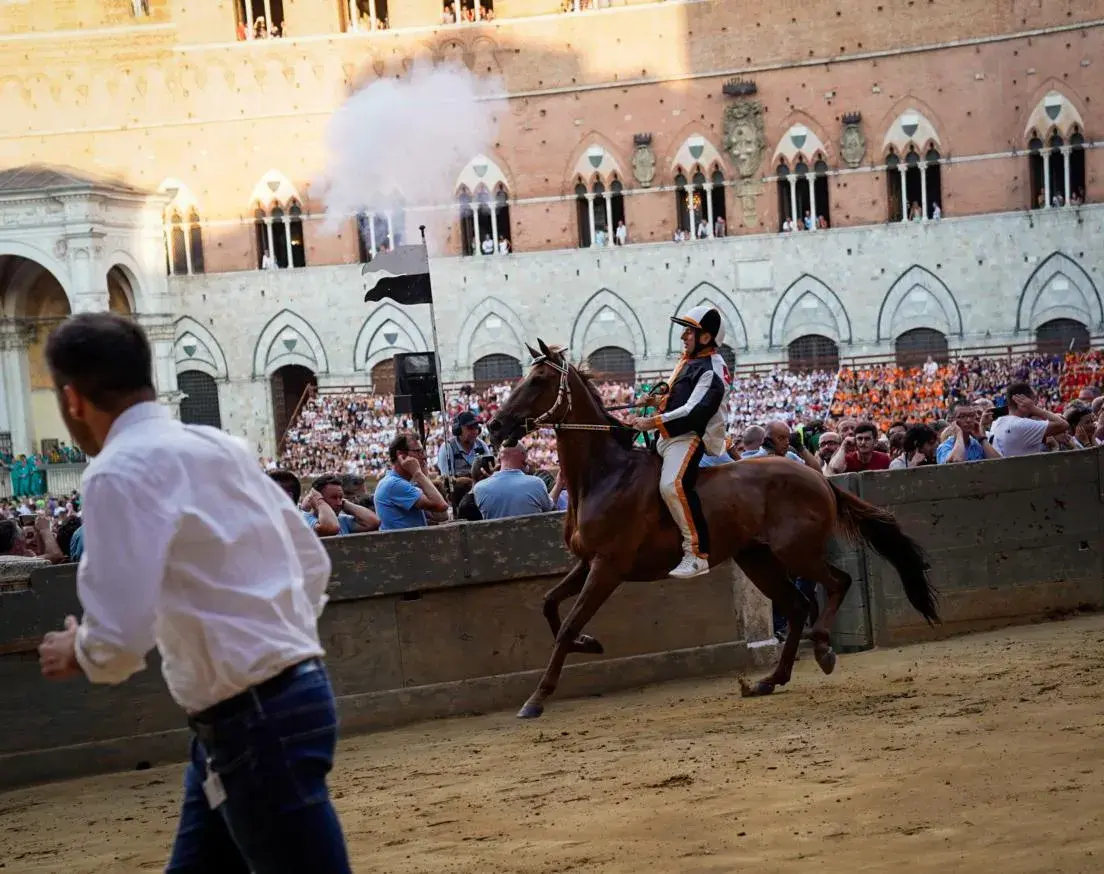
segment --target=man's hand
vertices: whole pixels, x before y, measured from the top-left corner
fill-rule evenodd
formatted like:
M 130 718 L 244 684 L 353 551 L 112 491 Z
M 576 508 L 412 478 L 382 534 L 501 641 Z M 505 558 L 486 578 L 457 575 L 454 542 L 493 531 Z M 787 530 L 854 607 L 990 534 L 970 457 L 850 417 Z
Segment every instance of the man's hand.
M 655 429 L 654 419 L 647 417 L 632 417 L 627 424 L 636 431 L 645 432 Z
M 420 473 L 424 473 L 421 462 L 416 456 L 407 456 L 400 461 L 400 466 L 403 471 L 408 477 L 412 478 L 416 476 Z
M 50 533 L 51 529 L 51 523 L 49 517 L 44 515 L 40 515 L 35 517 L 34 526 L 34 530 L 41 536 Z
M 82 671 L 75 655 L 76 641 L 79 623 L 75 616 L 66 616 L 64 631 L 47 633 L 43 642 L 38 649 L 42 674 L 48 679 L 61 680 L 80 675 Z
M 1042 408 L 1035 402 L 1026 396 L 1022 395 L 1015 395 L 1012 399 L 1014 404 L 1021 410 L 1029 415 L 1035 416 L 1043 414 Z
M 312 489 L 307 492 L 301 503 L 301 509 L 307 512 L 312 512 L 316 510 L 318 502 L 321 500 L 321 494 L 314 489 Z

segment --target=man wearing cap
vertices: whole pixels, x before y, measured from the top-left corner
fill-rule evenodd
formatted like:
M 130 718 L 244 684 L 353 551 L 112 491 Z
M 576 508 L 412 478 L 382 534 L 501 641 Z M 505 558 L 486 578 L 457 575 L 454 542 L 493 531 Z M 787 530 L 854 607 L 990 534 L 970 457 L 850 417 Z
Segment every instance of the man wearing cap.
M 669 392 L 660 399 L 657 415 L 632 419 L 631 425 L 639 431 L 660 430 L 657 450 L 663 459 L 660 480 L 661 494 L 682 534 L 684 559 L 670 572 L 670 577 L 686 579 L 708 573 L 709 538 L 705 518 L 694 486 L 703 454 L 718 455 L 725 451 L 725 419 L 723 410 L 728 372 L 718 350 L 725 337 L 719 310 L 702 304 L 671 320 L 684 328 L 681 335 L 683 353 L 668 380 Z
M 456 416 L 452 424 L 452 437 L 438 449 L 437 467 L 442 476 L 451 477 L 470 477 L 473 464 L 478 457 L 492 454 L 490 449 L 479 437 L 481 428 L 479 420 L 470 410 L 464 410 Z

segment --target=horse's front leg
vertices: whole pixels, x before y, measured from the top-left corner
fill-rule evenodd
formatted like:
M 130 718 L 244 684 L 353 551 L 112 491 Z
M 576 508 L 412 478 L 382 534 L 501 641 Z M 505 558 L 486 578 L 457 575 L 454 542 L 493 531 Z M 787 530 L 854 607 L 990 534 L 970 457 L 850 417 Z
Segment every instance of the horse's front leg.
M 543 613 L 549 625 L 554 638 L 558 635 L 561 625 L 559 606 L 565 599 L 579 594 L 586 581 L 590 565 L 581 559 L 566 576 L 553 588 L 544 595 Z M 595 654 L 602 654 L 604 649 L 598 640 L 586 634 L 579 634 L 570 647 L 568 651 Z
M 622 581 L 620 573 L 606 560 L 599 557 L 591 562 L 579 595 L 563 623 L 557 630 L 553 652 L 537 688 L 518 713 L 518 718 L 535 718 L 542 715 L 545 701 L 556 689 L 567 655 L 580 640 L 582 630 Z

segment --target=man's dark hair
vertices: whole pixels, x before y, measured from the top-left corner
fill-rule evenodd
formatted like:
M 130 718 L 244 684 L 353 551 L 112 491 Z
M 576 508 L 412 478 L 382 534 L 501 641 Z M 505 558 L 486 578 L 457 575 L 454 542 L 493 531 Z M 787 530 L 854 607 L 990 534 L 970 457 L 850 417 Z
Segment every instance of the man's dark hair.
M 71 559 L 71 553 L 70 548 L 72 539 L 77 530 L 82 526 L 82 520 L 80 517 L 73 516 L 68 518 L 59 526 L 56 537 L 57 544 L 62 552 L 67 558 Z
M 410 452 L 410 439 L 416 435 L 406 431 L 400 431 L 391 441 L 388 448 L 389 459 L 393 465 L 397 461 L 399 452 Z
M 1084 417 L 1091 414 L 1091 408 L 1085 405 L 1079 405 L 1074 407 L 1066 413 L 1065 417 L 1071 432 L 1075 431 Z
M 343 490 L 346 494 L 358 494 L 361 490 L 364 484 L 364 478 L 358 474 L 346 474 L 341 477 L 341 483 Z
M 904 437 L 903 447 L 905 452 L 909 453 L 917 451 L 920 447 L 934 440 L 938 439 L 938 435 L 934 429 L 924 424 L 919 424 L 910 426 Z
M 1010 406 L 1015 395 L 1024 395 L 1030 398 L 1036 397 L 1035 392 L 1029 383 L 1025 381 L 1018 381 L 1009 383 L 1006 394 L 1006 403 Z
M 856 435 L 863 433 L 871 433 L 877 440 L 877 428 L 873 423 L 867 422 L 861 422 L 856 427 L 854 433 Z
M 22 530 L 18 523 L 14 520 L 0 520 L 0 555 L 7 554 L 13 550 L 18 538 L 22 538 Z
M 143 330 L 134 320 L 112 313 L 101 312 L 78 314 L 67 319 L 50 334 L 46 345 L 45 356 L 56 386 L 69 385 L 98 409 L 111 413 L 118 412 L 137 395 L 145 395 L 150 400 L 156 399 L 156 390 L 153 382 L 151 346 Z
M 901 420 L 897 420 L 890 425 L 890 430 L 897 428 L 901 428 L 907 430 L 909 426 L 906 422 Z
M 287 470 L 276 470 L 268 472 L 268 477 L 286 490 L 289 490 L 295 504 L 298 505 L 301 499 L 302 489 L 301 481 L 295 474 Z
M 335 475 L 324 475 L 315 479 L 311 485 L 312 490 L 321 493 L 324 488 L 328 486 L 335 485 L 342 488 L 342 482 L 341 478 Z

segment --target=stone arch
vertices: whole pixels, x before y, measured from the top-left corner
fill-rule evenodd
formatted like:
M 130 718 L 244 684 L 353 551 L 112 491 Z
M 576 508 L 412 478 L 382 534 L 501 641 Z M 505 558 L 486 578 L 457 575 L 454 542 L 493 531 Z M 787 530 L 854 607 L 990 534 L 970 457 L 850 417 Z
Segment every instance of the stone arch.
M 595 131 L 591 131 L 581 139 L 579 144 L 569 157 L 564 176 L 563 194 L 573 194 L 577 180 L 581 178 L 588 187 L 597 179 L 608 187 L 616 177 L 624 184 L 626 179 L 631 179 L 631 174 L 627 177 L 624 169 L 625 165 L 617 151 L 605 137 Z
M 225 380 L 229 378 L 224 351 L 214 335 L 204 326 L 192 317 L 184 316 L 175 321 L 174 357 L 177 373 L 192 370 L 203 372 L 217 380 Z
M 1057 250 L 1041 262 L 1032 273 L 1025 284 L 1018 301 L 1016 331 L 1034 330 L 1044 323 L 1059 318 L 1067 318 L 1079 321 L 1089 327 L 1096 326 L 1104 327 L 1104 308 L 1099 291 L 1089 275 L 1074 259 Z
M 802 120 L 791 125 L 780 138 L 773 154 L 772 166 L 776 166 L 783 159 L 790 168 L 802 161 L 811 166 L 815 163 L 818 154 L 827 162 L 829 158 L 829 150 L 824 141 L 811 126 Z
M 115 270 L 123 281 L 116 284 L 118 289 L 125 297 L 130 313 L 134 314 L 147 311 L 141 304 L 143 300 L 142 284 L 138 277 L 141 272 L 133 258 L 130 254 L 122 250 L 117 250 L 105 262 L 112 265 L 107 272 L 109 295 L 111 290 L 111 275 Z
M 935 124 L 929 119 L 933 117 L 929 110 L 921 111 L 915 101 L 909 101 L 887 127 L 882 146 L 882 155 L 886 154 L 892 149 L 900 156 L 905 155 L 912 146 L 920 156 L 926 155 L 929 150 L 934 148 L 940 155 L 947 156 Z
M 1054 82 L 1038 100 L 1029 115 L 1023 133 L 1023 145 L 1027 145 L 1034 136 L 1047 142 L 1055 132 L 1067 142 L 1074 129 L 1084 132 L 1085 128 L 1081 112 L 1063 89 L 1060 83 Z
M 475 359 L 487 354 L 501 353 L 510 355 L 524 361 L 528 358 L 523 339 L 525 331 L 521 321 L 513 309 L 496 297 L 487 297 L 478 303 L 466 316 L 458 335 L 456 369 L 470 370 Z M 493 322 L 496 317 L 499 323 Z
M 700 130 L 685 137 L 669 161 L 669 171 L 672 179 L 681 169 L 689 179 L 696 167 L 709 179 L 714 169 L 719 169 L 727 176 L 727 166 L 721 153 L 710 139 Z
M 779 348 L 804 335 L 823 335 L 840 345 L 852 343 L 852 327 L 849 315 L 838 295 L 822 281 L 807 273 L 801 276 L 788 287 L 777 303 L 771 317 L 769 340 L 771 348 Z
M 575 360 L 582 361 L 598 348 L 609 346 L 625 347 L 631 341 L 629 349 L 637 361 L 647 357 L 647 342 L 642 323 L 632 307 L 622 297 L 604 287 L 591 296 L 582 307 L 574 322 L 571 333 L 570 350 Z M 606 316 L 607 311 L 613 318 Z
M 384 301 L 371 312 L 362 325 L 354 343 L 354 372 L 370 371 L 374 365 L 399 353 L 429 351 L 425 336 L 418 325 L 402 308 Z
M 285 207 L 293 201 L 302 204 L 304 201 L 297 189 L 285 175 L 275 169 L 271 169 L 263 176 L 254 187 L 250 196 L 250 203 L 259 205 L 263 208 L 268 209 L 276 205 Z
M 167 214 L 176 209 L 182 217 L 187 215 L 191 208 L 200 211 L 199 203 L 192 190 L 185 184 L 176 178 L 168 177 L 157 187 L 157 192 L 165 195 L 168 199 L 163 210 Z
M 457 194 L 465 190 L 473 195 L 482 187 L 493 194 L 500 186 L 508 193 L 512 192 L 513 188 L 498 163 L 487 156 L 481 154 L 472 158 L 459 174 L 454 187 Z
M 253 377 L 270 376 L 277 370 L 287 365 L 299 365 L 307 368 L 317 375 L 329 373 L 328 360 L 323 343 L 314 328 L 302 317 L 288 309 L 283 309 L 268 321 L 260 333 L 253 355 Z
M 50 273 L 64 292 L 71 309 L 74 297 L 67 266 L 52 255 L 41 249 L 20 241 L 8 239 L 0 239 L 0 256 L 12 256 L 20 258 L 29 263 L 22 268 L 29 274 L 37 274 L 41 269 Z M 14 276 L 4 296 L 4 315 L 15 318 L 21 307 L 25 307 L 25 296 L 37 275 L 27 275 L 24 281 L 16 282 Z
M 682 313 L 696 306 L 705 304 L 714 307 L 721 313 L 726 331 L 725 343 L 735 350 L 747 351 L 749 347 L 745 323 L 737 307 L 725 293 L 711 283 L 704 281 L 699 283 L 679 302 L 672 315 Z M 667 353 L 672 354 L 678 352 L 681 347 L 679 336 L 683 328 L 672 322 L 669 328 Z
M 917 328 L 929 328 L 937 330 L 948 336 L 962 337 L 964 332 L 961 311 L 954 295 L 940 278 L 922 266 L 914 264 L 901 274 L 886 293 L 879 309 L 877 335 L 878 342 L 895 338 L 908 331 Z

